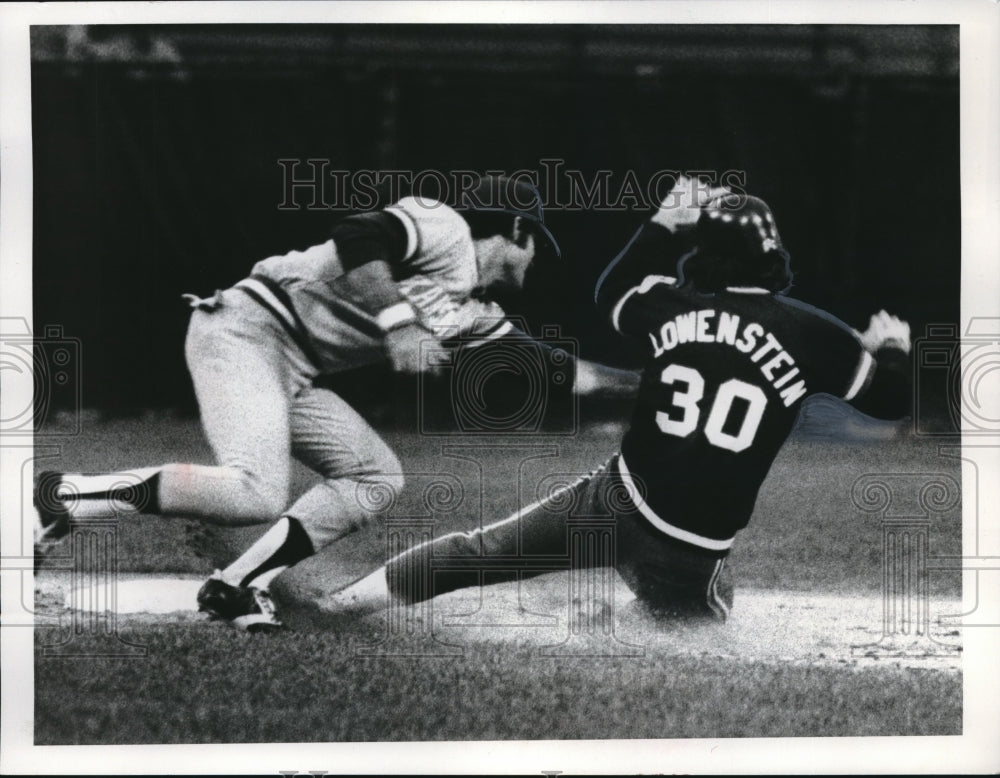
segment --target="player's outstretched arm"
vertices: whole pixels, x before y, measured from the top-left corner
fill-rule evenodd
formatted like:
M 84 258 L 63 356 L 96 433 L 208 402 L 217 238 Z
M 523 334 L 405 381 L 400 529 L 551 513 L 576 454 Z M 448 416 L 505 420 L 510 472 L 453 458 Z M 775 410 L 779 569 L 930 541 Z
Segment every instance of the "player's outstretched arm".
M 693 229 L 699 220 L 703 208 L 715 199 L 731 193 L 727 187 L 714 187 L 702 180 L 681 175 L 649 220 L 663 227 L 672 233 L 679 233 Z
M 576 363 L 575 381 L 573 389 L 576 394 L 581 396 L 633 398 L 638 394 L 641 376 L 637 371 L 619 369 L 582 359 L 578 359 Z
M 609 366 L 578 357 L 571 357 L 574 362 L 574 381 L 571 389 L 576 395 L 612 398 L 631 398 L 637 396 L 641 377 L 638 372 Z M 493 345 L 526 347 L 551 352 L 554 347 L 548 343 L 536 339 L 517 327 L 509 320 L 504 320 L 504 327 L 492 327 L 495 335 L 492 339 Z M 484 344 L 485 340 L 473 341 L 469 345 L 476 346 Z M 563 388 L 551 383 L 548 388 L 558 390 Z M 546 358 L 541 361 L 547 365 L 551 360 Z M 483 322 L 490 323 L 489 318 Z
M 434 336 L 420 320 L 411 304 L 398 287 L 395 269 L 409 259 L 415 250 L 415 238 L 406 230 L 404 218 L 385 210 L 349 216 L 336 224 L 331 232 L 340 265 L 344 273 L 327 281 L 339 293 L 373 317 L 384 334 L 384 342 L 387 359 L 396 372 L 412 374 L 422 371 L 420 345 Z
M 866 388 L 852 400 L 852 404 L 867 415 L 883 419 L 898 419 L 910 414 L 912 397 L 910 356 L 911 346 L 909 324 L 883 310 L 871 316 L 868 329 L 862 333 L 856 333 L 863 346 L 873 357 L 875 362 L 874 371 Z
M 595 301 L 602 316 L 613 320 L 616 309 L 624 296 L 649 276 L 674 279 L 677 274 L 677 261 L 693 247 L 689 234 L 697 223 L 704 207 L 715 198 L 729 193 L 728 188 L 712 187 L 699 180 L 681 176 L 647 222 L 633 236 L 620 253 L 616 256 L 599 277 L 595 291 Z
M 373 317 L 384 334 L 384 345 L 388 361 L 395 371 L 404 374 L 417 374 L 425 368 L 421 361 L 421 355 L 426 349 L 421 350 L 421 345 L 434 338 L 433 333 L 422 324 L 411 304 L 401 292 L 388 263 L 382 260 L 373 260 L 352 269 L 335 280 L 344 290 L 349 290 L 349 297 Z

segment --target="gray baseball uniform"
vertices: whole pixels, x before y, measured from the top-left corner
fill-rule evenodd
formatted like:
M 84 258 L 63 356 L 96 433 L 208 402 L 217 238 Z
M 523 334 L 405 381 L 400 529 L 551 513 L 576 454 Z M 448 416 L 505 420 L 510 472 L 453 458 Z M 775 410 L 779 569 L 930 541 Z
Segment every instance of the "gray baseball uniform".
M 336 540 L 368 517 L 358 500 L 358 490 L 378 481 L 400 490 L 403 479 L 398 459 L 371 426 L 333 391 L 312 386 L 316 375 L 333 373 L 384 360 L 383 331 L 377 316 L 366 310 L 350 279 L 350 232 L 341 242 L 337 237 L 308 249 L 266 259 L 256 264 L 249 278 L 207 299 L 190 298 L 194 308 L 186 345 L 186 356 L 200 408 L 202 423 L 219 465 L 214 467 L 173 464 L 160 469 L 159 506 L 162 513 L 204 517 L 231 524 L 263 522 L 283 512 L 300 520 L 317 548 Z M 400 251 L 392 263 L 402 277 L 397 286 L 424 324 L 439 337 L 481 335 L 485 339 L 502 336 L 509 328 L 498 306 L 469 297 L 479 280 L 474 247 L 466 221 L 454 210 L 439 202 L 407 198 L 379 213 L 382 221 L 360 231 L 368 237 L 394 228 Z M 301 496 L 289 509 L 290 454 L 321 475 L 324 480 Z

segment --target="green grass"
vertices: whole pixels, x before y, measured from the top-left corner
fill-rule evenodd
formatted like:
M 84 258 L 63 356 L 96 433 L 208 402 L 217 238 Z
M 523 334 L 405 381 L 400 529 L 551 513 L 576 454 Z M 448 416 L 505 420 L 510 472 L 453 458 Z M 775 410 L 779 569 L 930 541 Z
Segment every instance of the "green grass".
M 147 628 L 140 636 L 151 652 L 147 659 L 45 659 L 37 662 L 36 742 L 48 744 L 89 743 L 93 744 L 409 740 L 648 738 L 961 734 L 961 678 L 955 674 L 893 668 L 862 670 L 724 662 L 709 658 L 654 655 L 643 658 L 548 658 L 507 645 L 478 644 L 459 658 L 356 658 L 344 634 L 252 636 L 201 626 Z
M 407 740 L 629 738 L 959 734 L 961 730 L 962 674 L 938 670 L 768 663 L 651 651 L 641 658 L 548 659 L 527 647 L 491 641 L 488 631 L 458 658 L 368 659 L 355 657 L 348 646 L 369 626 L 337 633 L 248 636 L 214 625 L 189 623 L 128 625 L 128 636 L 150 647 L 146 658 L 51 658 L 36 652 L 35 738 L 38 743 L 155 743 Z M 957 460 L 938 457 L 935 445 L 905 437 L 877 443 L 793 440 L 785 447 L 761 493 L 753 521 L 737 542 L 732 558 L 737 587 L 877 593 L 881 583 L 880 522 L 855 508 L 849 495 L 856 478 L 867 473 L 939 472 L 958 477 Z M 177 461 L 209 462 L 210 457 L 195 421 L 165 417 L 91 422 L 83 436 L 65 441 L 60 460 L 39 462 L 41 468 L 92 471 Z M 263 529 L 218 530 L 196 522 L 143 517 L 122 525 L 119 563 L 122 570 L 206 573 L 227 561 Z M 409 472 L 450 472 L 460 479 L 467 492 L 461 510 L 437 517 L 436 533 L 477 525 L 480 492 L 475 465 L 440 456 L 441 441 L 410 435 L 388 435 Z M 588 428 L 575 438 L 537 438 L 526 443 L 559 447 L 560 456 L 526 464 L 520 498 L 531 497 L 534 480 L 549 472 L 586 473 L 613 452 L 618 441 L 614 429 Z M 502 518 L 519 500 L 506 452 L 483 451 L 482 519 Z M 344 542 L 343 555 L 361 567 L 382 561 L 385 539 L 379 527 L 370 527 Z M 959 553 L 962 534 L 959 509 L 932 524 L 931 553 Z M 961 577 L 936 574 L 932 581 L 935 595 L 958 596 Z M 296 489 L 305 488 L 311 476 L 296 470 Z M 51 632 L 38 630 L 37 645 L 53 641 Z

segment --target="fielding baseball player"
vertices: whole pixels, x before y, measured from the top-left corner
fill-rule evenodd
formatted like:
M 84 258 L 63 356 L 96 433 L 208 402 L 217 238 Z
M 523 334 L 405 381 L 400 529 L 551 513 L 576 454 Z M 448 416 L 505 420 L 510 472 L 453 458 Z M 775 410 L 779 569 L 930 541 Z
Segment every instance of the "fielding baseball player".
M 351 532 L 372 515 L 358 502 L 358 486 L 380 483 L 398 492 L 404 481 L 399 460 L 367 422 L 334 392 L 313 385 L 313 378 L 388 359 L 396 370 L 412 374 L 420 370 L 421 342 L 463 336 L 464 343 L 515 335 L 499 307 L 488 299 L 495 291 L 520 289 L 538 246 L 559 250 L 545 225 L 538 191 L 523 181 L 486 176 L 453 207 L 411 195 L 377 212 L 353 215 L 339 222 L 325 243 L 258 262 L 249 277 L 205 300 L 189 296 L 193 311 L 186 343 L 186 357 L 207 437 L 218 465 L 173 464 L 106 475 L 42 473 L 36 484 L 35 501 L 39 517 L 35 558 L 69 531 L 69 520 L 131 511 L 202 519 L 235 526 L 278 520 L 249 550 L 207 582 L 198 595 L 199 609 L 246 627 L 272 623 L 266 590 L 271 577 Z M 323 480 L 289 505 L 290 454 L 323 476 Z
M 872 317 L 868 331 L 860 335 L 829 314 L 784 295 L 793 277 L 771 211 L 761 199 L 706 187 L 683 177 L 656 213 L 598 279 L 596 305 L 613 330 L 644 345 L 646 358 L 638 400 L 619 453 L 595 472 L 502 521 L 468 533 L 450 534 L 408 551 L 356 583 L 306 603 L 278 579 L 272 592 L 279 610 L 292 626 L 319 618 L 378 610 L 391 601 L 413 602 L 478 581 L 468 575 L 483 557 L 568 554 L 567 516 L 615 516 L 617 553 L 613 563 L 642 606 L 657 616 L 726 619 L 732 605 L 732 588 L 722 570 L 738 533 L 749 522 L 759 488 L 795 421 L 805 397 L 828 392 L 879 418 L 900 418 L 907 411 L 909 326 L 884 312 Z M 411 574 L 419 555 L 430 560 L 434 584 Z M 509 576 L 538 574 L 545 571 L 524 569 Z

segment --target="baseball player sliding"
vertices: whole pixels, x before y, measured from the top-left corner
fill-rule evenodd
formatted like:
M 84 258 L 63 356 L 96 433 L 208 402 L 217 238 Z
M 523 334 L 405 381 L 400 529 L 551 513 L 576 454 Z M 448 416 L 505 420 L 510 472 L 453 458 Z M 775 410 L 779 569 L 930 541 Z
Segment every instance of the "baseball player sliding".
M 381 609 L 392 600 L 411 603 L 470 584 L 469 574 L 483 557 L 568 554 L 567 516 L 614 516 L 616 524 L 616 568 L 643 606 L 656 616 L 726 618 L 732 606 L 732 588 L 723 570 L 738 533 L 750 520 L 758 490 L 795 422 L 803 399 L 818 392 L 836 395 L 874 417 L 897 418 L 907 413 L 909 325 L 884 312 L 872 317 L 868 331 L 860 335 L 829 314 L 786 296 L 793 277 L 772 213 L 763 201 L 682 178 L 661 206 L 599 278 L 595 298 L 600 313 L 617 332 L 644 345 L 646 360 L 636 407 L 619 452 L 595 472 L 506 519 L 473 532 L 449 534 L 404 553 L 370 575 L 338 591 L 327 591 L 308 601 L 278 578 L 273 592 L 279 611 L 292 626 Z M 434 576 L 407 575 L 419 561 L 430 558 Z M 511 578 L 545 571 L 510 570 Z
M 336 393 L 313 385 L 314 378 L 387 359 L 398 372 L 419 372 L 422 341 L 462 336 L 464 342 L 519 336 L 490 297 L 497 292 L 520 289 L 537 249 L 559 250 L 544 222 L 539 195 L 529 183 L 498 177 L 485 177 L 452 208 L 435 200 L 409 196 L 379 211 L 353 215 L 339 222 L 325 243 L 258 262 L 249 277 L 207 299 L 188 296 L 193 310 L 185 350 L 205 432 L 218 465 L 174 464 L 110 474 L 42 473 L 36 481 L 36 560 L 69 531 L 71 519 L 134 512 L 203 519 L 231 526 L 276 521 L 245 553 L 206 582 L 197 596 L 200 609 L 242 627 L 265 629 L 276 624 L 266 588 L 280 572 L 357 529 L 373 515 L 358 502 L 359 488 L 378 484 L 398 491 L 404 485 L 399 461 L 373 428 Z M 323 481 L 289 504 L 290 455 L 322 475 Z M 602 376 L 627 389 L 630 375 L 579 361 L 578 370 L 590 387 L 602 385 Z

